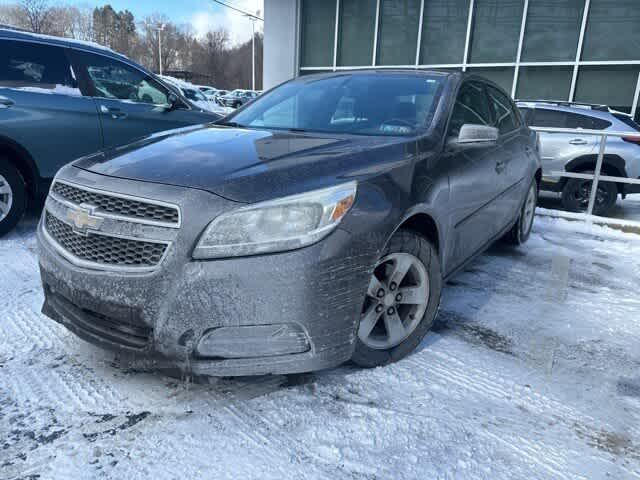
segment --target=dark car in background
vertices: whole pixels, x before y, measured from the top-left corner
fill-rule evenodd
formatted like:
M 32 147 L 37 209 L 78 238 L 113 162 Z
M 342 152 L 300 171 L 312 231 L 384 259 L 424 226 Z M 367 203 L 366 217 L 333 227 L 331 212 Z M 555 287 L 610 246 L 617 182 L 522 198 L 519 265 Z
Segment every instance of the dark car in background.
M 115 147 L 155 132 L 214 121 L 221 116 L 203 111 L 170 89 L 149 72 L 127 58 L 99 45 L 0 28 L 0 236 L 12 229 L 24 212 L 28 199 L 36 199 L 46 194 L 52 178 L 60 167 L 77 158 L 104 148 Z
M 218 100 L 221 105 L 233 108 L 237 108 L 249 102 L 258 97 L 258 93 L 248 90 L 236 89 L 224 95 L 219 96 Z
M 303 76 L 272 89 L 241 110 L 212 125 L 153 135 L 123 148 L 97 153 L 64 167 L 55 178 L 38 229 L 40 265 L 45 296 L 43 312 L 83 338 L 104 347 L 152 359 L 155 364 L 185 369 L 195 375 L 240 375 L 302 372 L 335 366 L 350 359 L 362 366 L 376 366 L 399 360 L 413 351 L 434 323 L 444 281 L 499 238 L 522 245 L 530 235 L 541 172 L 536 135 L 524 123 L 514 103 L 502 89 L 483 78 L 464 74 L 408 70 L 362 71 Z

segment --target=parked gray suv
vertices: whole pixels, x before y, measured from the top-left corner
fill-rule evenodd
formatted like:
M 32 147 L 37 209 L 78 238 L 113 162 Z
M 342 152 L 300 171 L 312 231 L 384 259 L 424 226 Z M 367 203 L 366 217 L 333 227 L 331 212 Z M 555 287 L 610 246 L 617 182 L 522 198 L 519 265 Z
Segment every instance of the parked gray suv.
M 221 116 L 201 110 L 142 67 L 123 56 L 98 45 L 0 28 L 0 236 L 12 229 L 22 216 L 29 199 L 37 199 L 46 195 L 51 180 L 60 167 L 77 158 L 104 148 L 115 147 L 155 132 L 214 121 Z
M 565 209 L 576 212 L 586 211 L 588 205 L 592 182 L 588 180 L 551 176 L 550 172 L 556 171 L 577 172 L 594 172 L 600 143 L 600 136 L 581 134 L 579 129 L 624 132 L 638 132 L 638 136 L 632 135 L 625 137 L 608 137 L 602 169 L 602 174 L 619 177 L 640 178 L 640 127 L 629 115 L 612 110 L 608 106 L 563 102 L 541 101 L 519 101 L 517 104 L 529 126 L 576 129 L 576 133 L 561 133 L 539 132 L 543 170 L 543 181 L 540 189 L 562 193 L 562 204 Z M 605 215 L 615 204 L 619 193 L 624 199 L 627 194 L 640 193 L 640 186 L 621 183 L 599 181 L 595 205 L 594 214 Z

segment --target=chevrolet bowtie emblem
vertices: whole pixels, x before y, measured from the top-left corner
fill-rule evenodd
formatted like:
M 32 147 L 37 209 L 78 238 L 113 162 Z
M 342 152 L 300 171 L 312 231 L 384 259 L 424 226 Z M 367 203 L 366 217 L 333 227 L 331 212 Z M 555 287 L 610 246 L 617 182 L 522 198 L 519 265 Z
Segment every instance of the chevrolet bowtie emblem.
M 67 211 L 67 218 L 72 222 L 74 229 L 77 233 L 86 233 L 87 230 L 91 229 L 95 230 L 99 228 L 103 220 L 103 218 L 92 215 L 93 209 L 81 206 L 78 208 L 71 209 Z

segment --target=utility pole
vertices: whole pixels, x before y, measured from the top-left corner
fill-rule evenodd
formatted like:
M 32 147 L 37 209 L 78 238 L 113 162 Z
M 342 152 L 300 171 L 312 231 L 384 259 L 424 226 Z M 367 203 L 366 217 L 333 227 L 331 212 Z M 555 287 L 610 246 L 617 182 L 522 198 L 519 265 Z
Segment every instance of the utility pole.
M 252 90 L 255 90 L 255 65 L 256 61 L 255 54 L 255 21 L 264 21 L 264 19 L 259 16 L 260 12 L 258 11 L 254 14 L 240 9 L 228 4 L 221 0 L 211 0 L 220 5 L 230 9 L 250 19 L 252 23 Z

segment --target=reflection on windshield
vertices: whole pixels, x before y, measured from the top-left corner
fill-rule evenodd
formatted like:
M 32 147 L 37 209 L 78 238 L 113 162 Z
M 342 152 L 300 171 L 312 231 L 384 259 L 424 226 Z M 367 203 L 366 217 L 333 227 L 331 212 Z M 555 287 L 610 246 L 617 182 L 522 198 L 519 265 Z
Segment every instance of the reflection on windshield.
M 445 76 L 437 74 L 392 74 L 368 73 L 337 75 L 316 79 L 311 78 L 294 80 L 256 99 L 242 111 L 229 117 L 229 121 L 244 127 L 361 134 L 366 135 L 410 135 L 429 126 L 439 99 Z

